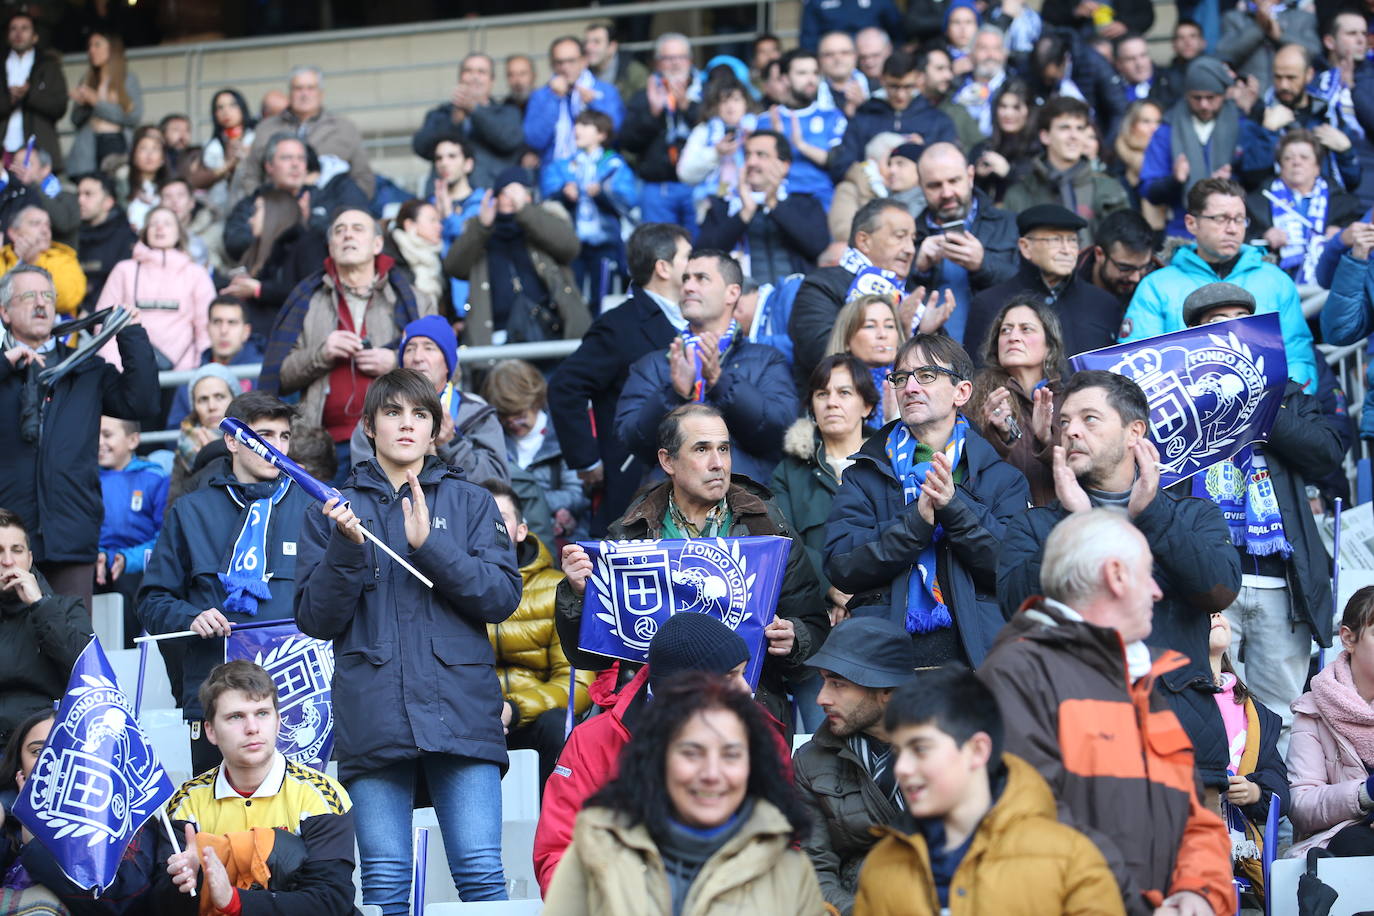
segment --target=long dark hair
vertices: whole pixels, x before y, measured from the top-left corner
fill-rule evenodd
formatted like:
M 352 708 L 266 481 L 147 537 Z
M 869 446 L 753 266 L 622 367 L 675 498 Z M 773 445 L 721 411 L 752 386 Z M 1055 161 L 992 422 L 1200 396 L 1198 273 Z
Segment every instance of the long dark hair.
M 656 842 L 665 836 L 673 812 L 666 786 L 666 759 L 672 740 L 692 717 L 711 710 L 725 710 L 735 714 L 743 724 L 748 737 L 749 757 L 747 796 L 768 801 L 779 809 L 792 827 L 794 841 L 804 835 L 810 819 L 790 781 L 785 776 L 778 749 L 778 734 L 755 701 L 747 694 L 727 685 L 721 677 L 693 671 L 673 678 L 655 694 L 627 747 L 622 751 L 618 775 L 584 803 L 584 807 L 606 807 L 627 817 L 631 826 L 643 823 Z
M 215 115 L 215 111 L 219 97 L 226 94 L 231 96 L 240 109 L 242 118 L 242 130 L 246 132 L 256 127 L 257 121 L 253 116 L 244 97 L 238 90 L 231 88 L 223 88 L 212 95 L 210 106 L 210 119 L 213 137 L 219 140 L 227 155 L 228 149 L 228 141 L 224 134 L 224 129 L 218 122 Z
M 253 241 L 240 263 L 249 270 L 249 275 L 257 279 L 269 259 L 273 248 L 279 238 L 290 229 L 302 222 L 301 210 L 296 198 L 288 192 L 277 188 L 267 188 L 259 195 L 264 207 L 263 232 Z
M 992 128 L 988 148 L 997 151 L 1013 165 L 1020 159 L 1030 158 L 1038 153 L 1039 147 L 1035 98 L 1026 82 L 1019 78 L 1011 78 L 1006 80 L 990 101 Z M 997 108 L 1005 95 L 1012 95 L 1020 99 L 1027 108 L 1027 120 L 1022 130 L 1015 134 L 1007 134 L 1002 131 L 997 120 Z
M 1046 340 L 1046 352 L 1043 368 L 1045 379 L 1052 383 L 1060 381 L 1068 375 L 1065 359 L 1062 328 L 1057 314 L 1037 295 L 1030 293 L 1021 293 L 1014 296 L 1002 307 L 991 324 L 983 343 L 982 362 L 985 367 L 1000 367 L 998 347 L 1000 335 L 1000 328 L 1008 313 L 1014 308 L 1023 307 L 1032 311 L 1042 326 Z
M 19 789 L 15 778 L 20 766 L 22 749 L 28 734 L 35 726 L 46 720 L 55 719 L 55 712 L 51 707 L 32 714 L 19 723 L 11 734 L 0 760 L 0 792 Z

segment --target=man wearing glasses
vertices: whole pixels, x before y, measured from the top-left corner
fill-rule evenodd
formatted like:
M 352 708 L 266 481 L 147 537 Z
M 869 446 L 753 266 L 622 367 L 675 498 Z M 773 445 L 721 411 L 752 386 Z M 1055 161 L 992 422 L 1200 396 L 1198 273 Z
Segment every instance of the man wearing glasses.
M 1107 292 L 1115 298 L 1123 312 L 1133 296 L 1140 281 L 1160 264 L 1154 255 L 1155 231 L 1137 210 L 1128 209 L 1114 212 L 1103 218 L 1096 231 L 1095 245 L 1081 255 L 1078 272 L 1081 279 Z
M 1122 341 L 1134 341 L 1184 328 L 1183 303 L 1189 294 L 1207 284 L 1225 280 L 1249 292 L 1258 303 L 1257 313 L 1279 312 L 1290 376 L 1310 393 L 1315 391 L 1317 374 L 1311 334 L 1303 316 L 1299 294 L 1293 279 L 1277 266 L 1265 262 L 1260 248 L 1245 243 L 1249 224 L 1243 187 L 1231 180 L 1212 178 L 1197 182 L 1188 193 L 1185 225 L 1196 241 L 1177 250 L 1170 265 L 1150 274 L 1139 283 L 1121 327 Z
M 1038 204 L 1022 211 L 1017 218 L 1020 268 L 1011 279 L 978 293 L 972 300 L 963 339 L 965 347 L 970 353 L 981 356 L 991 324 L 1004 305 L 1016 294 L 1031 293 L 1041 298 L 1057 312 L 1061 325 L 1066 356 L 1114 344 L 1121 322 L 1122 305 L 1110 294 L 1084 281 L 1077 273 L 1079 233 L 1088 225 L 1080 216 L 1058 204 Z
M 1005 462 L 960 412 L 972 393 L 972 363 L 966 352 L 946 334 L 916 334 L 902 346 L 887 381 L 896 391 L 902 416 L 868 439 L 845 474 L 827 523 L 825 569 L 836 588 L 854 594 L 848 606 L 854 617 L 884 617 L 900 624 L 911 634 L 918 668 L 954 662 L 977 667 L 982 662 L 1003 622 L 995 600 L 998 555 L 1005 525 L 1029 506 L 1029 489 L 1024 475 Z
M 828 168 L 831 178 L 836 182 L 841 181 L 850 166 L 864 159 L 867 143 L 879 133 L 893 131 L 902 134 L 909 141 L 927 145 L 939 142 L 957 142 L 957 135 L 953 121 L 948 116 L 931 105 L 921 94 L 921 66 L 916 57 L 903 51 L 895 51 L 883 63 L 881 81 L 886 97 L 869 99 L 860 104 L 846 126 L 841 143 L 832 151 Z
M 0 278 L 0 319 L 4 321 L 3 357 L 0 361 L 0 426 L 7 430 L 6 447 L 0 451 L 0 505 L 20 515 L 29 534 L 33 556 L 55 593 L 82 597 L 89 608 L 103 510 L 97 462 L 97 448 L 101 414 L 132 421 L 156 412 L 160 404 L 156 360 L 145 329 L 138 324 L 137 308 L 126 306 L 135 316 L 116 336 L 123 367 L 122 373 L 90 351 L 51 384 L 39 380 L 40 372 L 76 358 L 53 334 L 57 298 L 50 273 L 34 265 L 20 264 Z

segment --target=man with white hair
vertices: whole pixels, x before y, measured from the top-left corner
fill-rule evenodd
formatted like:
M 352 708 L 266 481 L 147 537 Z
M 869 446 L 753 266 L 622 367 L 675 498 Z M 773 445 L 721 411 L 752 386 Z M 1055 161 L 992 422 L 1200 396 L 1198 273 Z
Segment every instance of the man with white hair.
M 702 86 L 694 67 L 690 41 L 685 35 L 670 32 L 660 35 L 655 43 L 655 71 L 649 76 L 645 87 L 628 100 L 619 139 L 621 150 L 638 157 L 637 173 L 643 182 L 641 202 L 642 219 L 647 222 L 667 222 L 682 225 L 694 232 L 696 228 L 696 209 L 692 199 L 692 187 L 678 180 L 677 163 L 694 124 L 700 119 Z
M 952 96 L 952 100 L 963 107 L 976 122 L 983 134 L 990 135 L 992 131 L 992 100 L 1008 77 L 1007 67 L 1008 53 L 1004 34 L 1001 28 L 989 23 L 980 27 L 976 33 L 970 55 L 972 59 L 972 70 L 963 76 Z
M 859 31 L 854 37 L 857 56 L 857 68 L 867 78 L 870 90 L 880 89 L 883 65 L 893 49 L 891 38 L 885 31 L 877 27 L 868 27 Z
M 1151 631 L 1155 603 L 1164 596 L 1154 577 L 1150 545 L 1134 520 L 1122 508 L 1108 507 L 1075 511 L 1053 528 L 1045 542 L 1039 582 L 1043 595 L 1031 596 L 1007 625 L 978 672 L 997 697 L 1004 716 L 1006 749 L 1033 764 L 1049 784 L 1058 803 L 1059 820 L 1089 836 L 1103 853 L 1119 883 L 1128 915 L 1208 916 L 1228 911 L 1233 904 L 1229 838 L 1220 817 L 1200 804 L 1194 786 L 1192 747 L 1165 696 L 1164 676 L 1188 663 L 1177 651 L 1152 652 L 1143 642 Z M 1123 814 L 1130 812 L 1136 822 L 1123 828 Z
M 847 117 L 852 117 L 855 111 L 870 95 L 870 84 L 865 75 L 857 68 L 858 54 L 855 39 L 845 32 L 831 32 L 822 37 L 817 53 L 821 75 L 817 96 L 817 104 L 823 109 L 838 109 Z

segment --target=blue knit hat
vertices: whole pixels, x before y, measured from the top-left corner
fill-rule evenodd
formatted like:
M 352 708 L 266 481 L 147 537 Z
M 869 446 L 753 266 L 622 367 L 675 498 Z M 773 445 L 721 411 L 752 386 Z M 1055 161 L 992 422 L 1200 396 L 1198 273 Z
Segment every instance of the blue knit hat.
M 682 672 L 697 671 L 723 675 L 751 657 L 745 640 L 720 620 L 707 614 L 694 612 L 672 614 L 651 639 L 648 652 L 649 677 L 651 689 L 657 689 L 664 680 Z
M 399 354 L 403 357 L 407 343 L 414 337 L 424 337 L 433 341 L 444 354 L 448 370 L 448 378 L 452 378 L 458 367 L 457 339 L 451 325 L 439 315 L 428 315 L 411 322 L 405 327 L 400 345 Z

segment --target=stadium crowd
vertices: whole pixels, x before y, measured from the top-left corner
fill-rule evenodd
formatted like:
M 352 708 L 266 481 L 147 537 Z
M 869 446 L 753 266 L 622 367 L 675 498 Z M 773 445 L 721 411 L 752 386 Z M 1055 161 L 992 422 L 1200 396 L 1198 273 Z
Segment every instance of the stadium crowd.
M 358 124 L 330 109 L 321 68 L 301 65 L 256 105 L 231 86 L 213 94 L 210 135 L 197 138 L 185 113 L 149 122 L 119 34 L 90 33 L 86 74 L 72 87 L 26 11 L 8 20 L 0 215 L 0 426 L 0 897 L 0 913 L 353 913 L 355 896 L 391 915 L 411 911 L 412 809 L 433 805 L 461 900 L 505 900 L 500 780 L 512 748 L 538 751 L 542 802 L 533 861 L 547 914 L 1228 913 L 1262 898 L 1261 851 L 1374 856 L 1374 588 L 1360 589 L 1333 618 L 1332 567 L 1317 521 L 1347 489 L 1342 465 L 1360 437 L 1374 438 L 1374 410 L 1356 424 L 1318 344 L 1359 344 L 1374 331 L 1374 3 L 1180 0 L 1168 67 L 1151 59 L 1154 6 L 1141 0 L 804 0 L 798 46 L 759 34 L 745 54 L 707 56 L 685 34 L 661 33 L 642 57 L 620 48 L 615 22 L 597 22 L 533 55 L 467 54 L 412 139 L 430 171 L 417 195 L 372 169 Z M 136 838 L 101 898 L 75 886 L 12 809 L 54 725 L 53 706 L 90 635 L 93 594 L 122 594 L 129 634 L 195 633 L 159 643 L 197 773 Z M 1268 438 L 1184 482 L 1162 487 L 1145 391 L 1122 374 L 1069 370 L 1068 357 L 1116 343 L 1277 312 L 1289 380 Z M 754 536 L 792 541 L 755 686 L 746 641 L 708 614 L 675 614 L 654 635 L 643 666 L 579 648 L 591 540 Z M 335 779 L 280 754 L 277 688 L 262 667 L 223 657 L 235 625 L 282 618 L 334 646 Z M 324 504 L 218 426 L 234 417 L 344 495 Z M 577 340 L 562 359 L 465 358 L 464 347 Z M 364 538 L 364 526 L 434 582 L 432 590 Z M 171 448 L 141 443 L 149 430 L 176 430 Z M 185 387 L 160 388 L 165 371 L 191 371 Z

